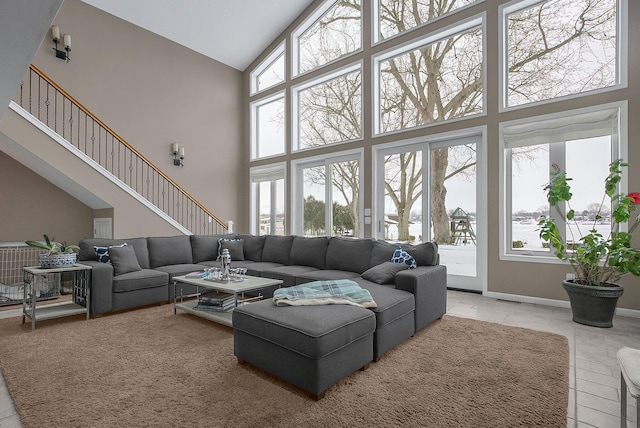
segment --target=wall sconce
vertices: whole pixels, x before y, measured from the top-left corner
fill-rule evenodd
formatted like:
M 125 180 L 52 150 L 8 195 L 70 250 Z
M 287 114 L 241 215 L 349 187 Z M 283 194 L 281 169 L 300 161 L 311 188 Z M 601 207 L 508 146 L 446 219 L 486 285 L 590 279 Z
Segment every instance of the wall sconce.
M 178 143 L 174 142 L 173 144 L 172 142 L 173 165 L 183 167 L 183 163 L 185 151 L 185 147 L 179 147 Z
M 60 42 L 60 30 L 58 26 L 52 26 L 51 29 L 53 41 L 57 47 L 53 48 L 56 52 L 56 57 L 65 60 L 69 63 L 70 59 L 69 53 L 71 50 L 71 37 L 68 33 L 63 35 L 63 39 L 64 51 L 58 49 L 58 45 Z

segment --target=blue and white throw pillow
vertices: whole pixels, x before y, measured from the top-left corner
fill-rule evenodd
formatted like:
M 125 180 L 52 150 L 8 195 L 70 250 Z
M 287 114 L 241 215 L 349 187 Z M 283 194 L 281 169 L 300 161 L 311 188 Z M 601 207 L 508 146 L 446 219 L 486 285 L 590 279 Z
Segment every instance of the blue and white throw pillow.
M 110 262 L 110 258 L 109 254 L 108 249 L 112 247 L 126 247 L 128 243 L 123 243 L 123 244 L 106 247 L 98 246 L 94 246 L 94 250 L 98 261 L 105 263 L 109 263 Z
M 403 263 L 409 266 L 409 269 L 413 269 L 417 267 L 417 264 L 414 258 L 408 253 L 400 246 L 398 246 L 395 251 L 392 257 L 391 262 L 398 263 Z

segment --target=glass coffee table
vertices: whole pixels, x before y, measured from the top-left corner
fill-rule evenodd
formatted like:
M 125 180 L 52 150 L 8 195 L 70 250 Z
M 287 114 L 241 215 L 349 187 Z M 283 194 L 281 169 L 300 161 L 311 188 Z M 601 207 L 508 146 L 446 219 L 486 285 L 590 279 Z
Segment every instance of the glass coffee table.
M 179 309 L 194 315 L 228 326 L 232 327 L 232 310 L 239 305 L 262 299 L 260 291 L 266 288 L 275 286 L 279 288 L 282 284 L 282 280 L 258 277 L 246 276 L 241 280 L 212 280 L 195 277 L 189 277 L 184 275 L 173 277 L 174 295 L 174 315 Z M 188 284 L 196 287 L 195 293 L 183 294 L 180 284 Z M 245 294 L 258 291 L 258 296 L 249 297 Z M 219 302 L 219 306 L 208 305 L 212 302 Z

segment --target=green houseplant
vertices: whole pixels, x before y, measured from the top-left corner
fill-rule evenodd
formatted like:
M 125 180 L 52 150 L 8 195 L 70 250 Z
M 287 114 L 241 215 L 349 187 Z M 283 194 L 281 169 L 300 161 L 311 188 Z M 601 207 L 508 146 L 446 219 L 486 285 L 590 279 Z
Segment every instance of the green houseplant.
M 640 222 L 640 215 L 636 215 L 627 232 L 621 231 L 620 225 L 628 222 L 640 199 L 640 193 L 621 194 L 617 192 L 623 167 L 629 166 L 620 159 L 610 162 L 609 173 L 605 180 L 605 191 L 597 213 L 591 227 L 587 233 L 582 233 L 575 218 L 575 213 L 570 204 L 572 195 L 569 183 L 572 179 L 567 177 L 565 173 L 557 171 L 544 188 L 550 207 L 555 209 L 567 232 L 563 234 L 551 217 L 544 217 L 539 221 L 540 237 L 554 249 L 557 257 L 570 263 L 574 273 L 574 280 L 563 280 L 563 286 L 569 295 L 574 321 L 583 324 L 600 327 L 611 327 L 617 301 L 625 289 L 616 283 L 622 277 L 628 274 L 640 276 L 640 249 L 631 247 L 632 234 Z M 611 231 L 606 237 L 597 230 L 597 223 L 603 219 L 602 213 L 610 203 L 611 209 Z
M 56 242 L 55 239 L 50 239 L 45 233 L 44 237 L 44 241 L 24 241 L 29 246 L 45 250 L 48 252 L 40 254 L 39 258 L 40 266 L 43 268 L 59 268 L 72 266 L 76 261 L 76 251 L 79 251 L 79 247 L 75 245 L 67 245 L 66 242 Z

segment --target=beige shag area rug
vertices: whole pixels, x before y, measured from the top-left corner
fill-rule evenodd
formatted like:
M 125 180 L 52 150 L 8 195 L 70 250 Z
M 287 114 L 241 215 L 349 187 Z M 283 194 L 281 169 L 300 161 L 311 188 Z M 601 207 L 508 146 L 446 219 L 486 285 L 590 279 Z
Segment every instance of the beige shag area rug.
M 386 354 L 364 371 L 358 371 L 329 389 L 324 399 L 317 402 L 310 399 L 300 390 L 248 365 L 239 365 L 233 356 L 233 330 L 187 314 L 174 315 L 172 305 L 162 305 L 88 320 L 77 317 L 40 322 L 34 332 L 18 318 L 0 320 L 0 366 L 24 427 L 300 427 L 369 427 L 373 426 L 468 427 L 565 427 L 567 413 L 569 358 L 567 338 L 558 335 L 449 316 L 445 316 Z

